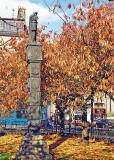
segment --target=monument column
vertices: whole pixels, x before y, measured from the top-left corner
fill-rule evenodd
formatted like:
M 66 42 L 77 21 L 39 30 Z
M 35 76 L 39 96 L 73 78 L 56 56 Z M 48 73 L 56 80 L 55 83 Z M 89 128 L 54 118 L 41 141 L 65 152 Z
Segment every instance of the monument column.
M 52 156 L 49 153 L 49 149 L 46 142 L 40 134 L 40 94 L 40 82 L 41 80 L 40 75 L 42 56 L 42 48 L 41 44 L 36 41 L 37 39 L 37 21 L 38 17 L 37 16 L 37 12 L 34 13 L 34 14 L 30 16 L 29 23 L 29 42 L 27 46 L 27 54 L 28 72 L 29 76 L 28 81 L 28 109 L 27 107 L 28 115 L 28 132 L 22 142 L 20 148 L 19 152 L 16 156 L 16 160 L 52 160 Z
M 41 62 L 42 58 L 42 54 L 41 45 L 38 43 L 29 43 L 27 47 L 28 61 L 28 71 L 29 75 L 28 82 L 28 114 L 28 128 L 29 134 L 39 134 L 40 130 L 40 94 L 40 80 L 41 82 L 40 74 Z

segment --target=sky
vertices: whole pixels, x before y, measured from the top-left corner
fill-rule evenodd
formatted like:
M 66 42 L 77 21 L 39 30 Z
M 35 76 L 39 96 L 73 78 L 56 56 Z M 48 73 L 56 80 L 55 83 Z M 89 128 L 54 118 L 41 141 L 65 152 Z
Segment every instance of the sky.
M 59 31 L 61 27 L 60 27 L 62 23 L 62 20 L 56 15 L 51 12 L 49 12 L 49 10 L 47 6 L 45 5 L 44 0 L 0 0 L 0 6 L 3 6 L 0 9 L 0 17 L 5 18 L 17 18 L 17 14 L 19 6 L 20 7 L 24 7 L 26 10 L 26 23 L 28 26 L 29 22 L 29 17 L 33 12 L 37 11 L 38 13 L 39 20 L 38 21 L 39 27 L 40 25 L 44 25 L 48 26 L 48 30 L 50 30 L 54 29 L 54 30 L 59 32 Z M 53 0 L 46 0 L 48 2 L 49 6 Z M 13 11 L 14 8 L 14 13 Z
M 17 14 L 19 6 L 20 7 L 24 7 L 26 10 L 26 24 L 28 25 L 29 20 L 29 16 L 34 12 L 37 11 L 38 13 L 39 21 L 38 19 L 38 24 L 39 26 L 44 25 L 49 26 L 47 27 L 47 31 L 48 31 L 53 29 L 54 31 L 61 32 L 61 26 L 63 21 L 55 14 L 49 11 L 49 9 L 46 4 L 46 3 L 50 6 L 52 6 L 53 3 L 51 3 L 58 0 L 0 0 L 0 6 L 3 6 L 0 9 L 0 17 L 5 18 L 17 18 Z M 68 9 L 67 6 L 68 3 L 75 3 L 77 8 L 78 6 L 79 8 L 79 1 L 81 0 L 60 0 L 61 5 L 64 7 L 64 11 L 70 14 L 72 13 L 72 9 Z M 59 9 L 58 11 L 59 15 L 62 16 L 63 16 L 63 14 Z M 14 13 L 13 11 L 14 8 Z

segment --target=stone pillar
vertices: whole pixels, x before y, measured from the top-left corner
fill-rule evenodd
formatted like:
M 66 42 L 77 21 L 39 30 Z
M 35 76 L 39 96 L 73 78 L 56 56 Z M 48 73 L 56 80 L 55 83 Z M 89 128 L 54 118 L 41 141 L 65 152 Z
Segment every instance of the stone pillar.
M 19 152 L 16 156 L 16 160 L 52 160 L 52 156 L 49 153 L 49 149 L 46 142 L 40 134 L 40 93 L 40 80 L 41 82 L 40 74 L 42 55 L 42 48 L 40 43 L 37 43 L 33 38 L 33 41 L 29 41 L 28 45 L 27 46 L 27 53 L 28 71 L 29 76 L 28 81 L 28 109 L 27 107 L 28 115 L 28 132 L 22 142 L 20 146 L 20 148 Z
M 40 132 L 40 94 L 40 83 L 41 79 L 40 76 L 40 72 L 42 56 L 41 45 L 38 43 L 29 43 L 27 47 L 28 70 L 29 75 L 28 82 L 28 120 L 28 126 L 29 134 L 34 134 L 38 135 Z

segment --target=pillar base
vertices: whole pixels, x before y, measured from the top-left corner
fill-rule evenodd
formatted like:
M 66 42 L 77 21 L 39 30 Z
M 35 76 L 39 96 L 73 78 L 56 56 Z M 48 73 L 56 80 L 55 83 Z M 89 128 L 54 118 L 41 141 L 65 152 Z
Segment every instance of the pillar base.
M 20 144 L 20 149 L 16 156 L 16 160 L 53 160 L 52 156 L 49 152 L 49 147 L 48 147 L 46 142 L 42 135 L 33 135 L 27 134 L 23 140 L 22 141 L 21 146 Z

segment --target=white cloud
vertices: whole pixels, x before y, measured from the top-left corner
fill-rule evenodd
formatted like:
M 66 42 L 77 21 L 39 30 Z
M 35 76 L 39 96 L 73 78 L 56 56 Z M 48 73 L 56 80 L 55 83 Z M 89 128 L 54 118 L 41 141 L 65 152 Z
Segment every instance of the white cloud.
M 43 25 L 49 23 L 47 22 L 52 23 L 56 21 L 61 19 L 58 18 L 60 17 L 58 17 L 50 12 L 49 12 L 48 8 L 46 8 L 40 4 L 36 4 L 29 1 L 31 0 L 0 0 L 0 7 L 1 5 L 0 12 L 0 17 L 5 18 L 12 18 L 13 14 L 13 10 L 12 12 L 13 8 L 15 10 L 14 13 L 14 17 L 17 18 L 17 14 L 19 6 L 20 7 L 24 7 L 26 10 L 26 24 L 28 25 L 29 16 L 34 12 L 37 11 L 38 13 L 39 20 L 38 21 L 40 25 Z

